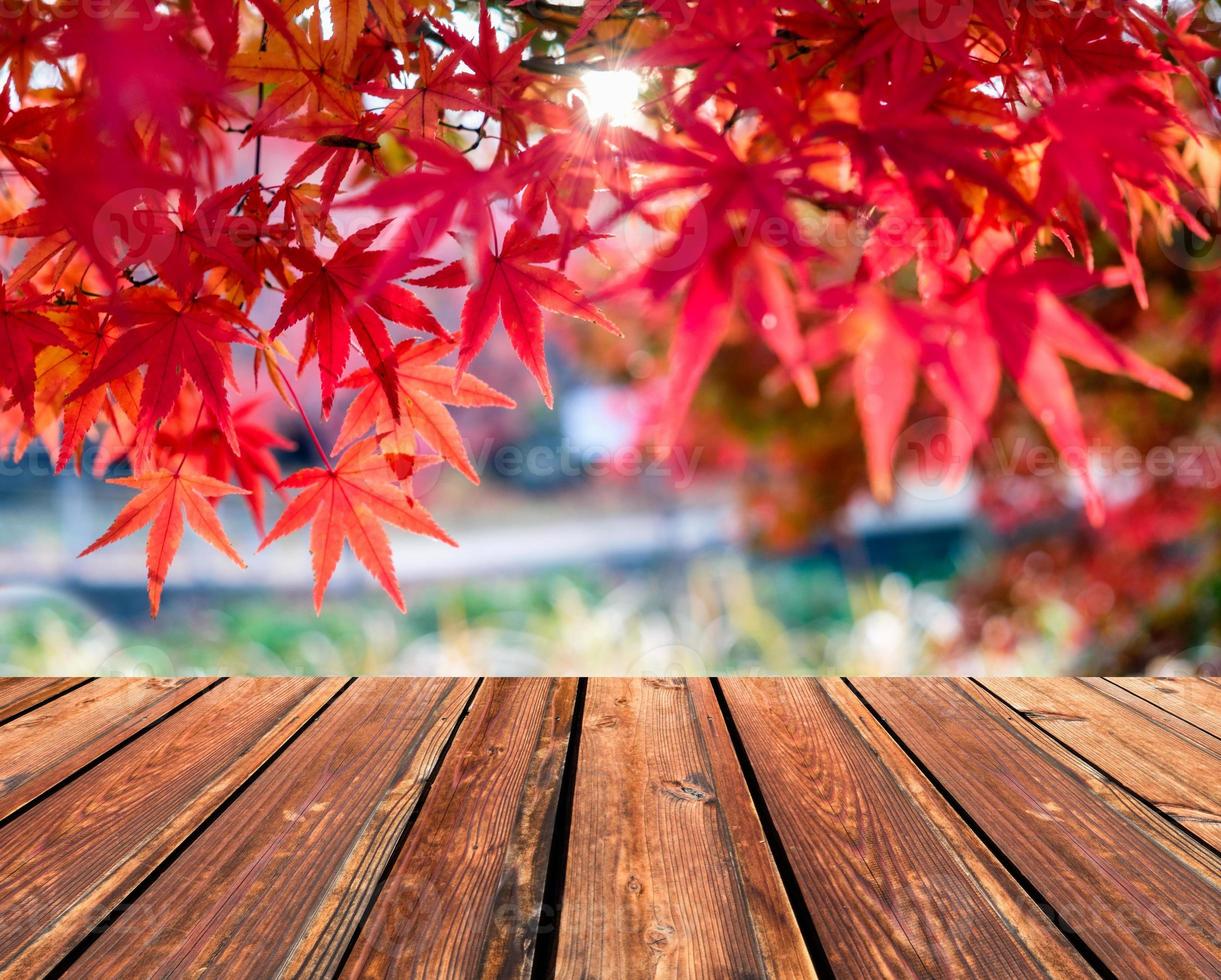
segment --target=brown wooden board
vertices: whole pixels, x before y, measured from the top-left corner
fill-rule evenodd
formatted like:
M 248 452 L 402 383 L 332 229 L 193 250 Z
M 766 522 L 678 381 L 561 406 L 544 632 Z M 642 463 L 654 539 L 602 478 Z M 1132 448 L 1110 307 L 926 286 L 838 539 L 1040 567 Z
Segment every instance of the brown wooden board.
M 1137 677 L 1131 678 L 1117 677 L 1097 681 L 1118 687 L 1180 718 L 1201 730 L 1221 738 L 1221 689 L 1198 678 L 1169 677 L 1165 678 Z
M 396 860 L 346 964 L 344 974 L 353 977 L 529 977 L 533 959 L 557 797 L 563 772 L 577 685 L 576 679 L 489 678 L 484 682 L 439 772 L 404 848 Z
M 1080 678 L 1081 683 L 1144 715 L 1159 726 L 1170 730 L 1180 737 L 1197 744 L 1215 756 L 1221 758 L 1221 737 L 1204 730 L 1174 713 L 1157 706 L 1133 693 L 1102 678 Z
M 69 690 L 86 682 L 87 678 L 55 677 L 2 677 L 0 681 L 0 724 L 16 715 L 55 696 L 64 691 Z
M 1208 845 L 1219 740 L 1204 728 L 1220 687 L 1210 681 L 746 679 L 696 680 L 450 679 L 78 679 L 63 686 L 25 679 L 0 680 L 0 704 L 21 705 L 0 727 L 0 976 L 230 976 L 484 978 L 809 978 L 817 965 L 838 976 L 1088 976 L 1092 967 L 1128 978 L 1221 976 L 1221 855 Z
M 1094 975 L 1068 942 L 941 797 L 841 680 L 731 678 L 722 681 L 726 699 L 835 976 L 866 978 L 909 975 L 1027 977 L 1045 971 L 1059 977 Z
M 632 977 L 809 977 L 813 969 L 763 835 L 714 694 L 707 679 L 631 679 L 591 678 L 584 711 L 559 931 L 556 976 L 610 980 Z
M 0 820 L 10 814 L 202 691 L 213 681 L 200 678 L 115 678 L 103 684 L 88 684 L 74 689 L 0 726 Z
M 228 679 L 36 805 L 17 814 L 0 828 L 0 975 L 38 976 L 71 952 L 79 942 L 282 745 L 339 689 L 341 682 L 327 679 Z
M 1211 751 L 1195 740 L 1212 738 L 1192 730 L 1184 721 L 1109 685 L 1115 697 L 1076 678 L 1050 682 L 1044 679 L 988 678 L 979 683 L 1103 772 L 1216 849 L 1221 845 L 1221 741 L 1213 739 L 1217 751 Z M 1123 703 L 1122 698 L 1138 702 L 1135 706 Z
M 1072 765 L 1048 747 L 1054 744 L 1020 716 L 968 680 L 912 679 L 863 679 L 852 682 L 896 734 L 995 845 L 1054 909 L 1056 914 L 1105 965 L 1119 975 L 1175 978 L 1220 976 L 1221 890 L 1205 868 L 1187 863 L 1089 789 Z M 1133 799 L 1132 812 L 1148 807 Z M 1190 853 L 1190 845 L 1183 843 L 1180 854 Z
M 334 975 L 364 909 L 477 682 L 465 679 L 360 678 L 344 691 L 87 950 L 69 972 L 69 976 L 145 976 L 157 972 L 180 975 L 323 977 Z

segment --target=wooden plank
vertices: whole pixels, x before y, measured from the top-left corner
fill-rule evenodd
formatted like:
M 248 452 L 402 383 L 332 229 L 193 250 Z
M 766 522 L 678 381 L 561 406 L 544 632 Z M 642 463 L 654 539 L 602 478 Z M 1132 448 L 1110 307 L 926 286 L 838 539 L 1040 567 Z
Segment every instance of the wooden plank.
M 0 828 L 0 952 L 0 975 L 39 976 L 66 955 L 210 814 L 310 719 L 342 685 L 341 680 L 304 678 L 258 679 L 227 680 L 38 804 L 19 813 Z
M 474 679 L 359 678 L 182 853 L 73 965 L 67 975 L 83 977 L 166 974 L 191 977 L 208 971 L 223 976 L 333 976 L 336 968 L 474 687 Z
M 941 678 L 861 679 L 853 683 L 898 736 L 1089 948 L 1114 972 L 1128 976 L 1179 978 L 1221 976 L 1221 950 L 1218 946 L 1221 882 L 1203 861 L 1190 863 L 1191 840 L 1155 813 L 1152 818 L 1183 839 L 1174 852 L 1165 846 L 1169 833 L 1156 838 L 1146 832 L 1149 825 L 1129 817 L 1149 808 L 1133 799 L 1128 814 L 1121 814 L 1112 800 L 1090 791 L 1068 752 L 998 700 L 969 681 Z
M 1221 848 L 1221 755 L 1198 744 L 1192 736 L 1180 733 L 1179 726 L 1205 739 L 1176 717 L 1164 713 L 1160 722 L 1075 678 L 987 678 L 979 682 L 1027 718 L 1135 794 L 1215 848 Z M 1221 741 L 1213 739 L 1217 749 L 1221 751 Z M 1126 693 L 1115 688 L 1121 698 Z
M 2 677 L 0 681 L 0 724 L 17 714 L 43 702 L 62 692 L 84 683 L 88 679 L 77 677 Z
M 0 820 L 6 817 L 213 683 L 203 678 L 115 678 L 78 687 L 0 727 Z
M 1169 712 L 1202 730 L 1216 736 L 1221 736 L 1221 690 L 1201 678 L 1161 677 L 1112 677 L 1104 680 Z
M 344 967 L 345 977 L 523 977 L 530 976 L 557 797 L 563 772 L 576 691 L 576 679 L 489 678 L 485 681 L 437 775 L 433 787 Z
M 835 976 L 867 978 L 910 975 L 1024 977 L 1045 973 L 1059 977 L 1094 975 L 1078 954 L 841 680 L 735 678 L 722 680 L 725 697 Z
M 594 678 L 589 683 L 578 759 L 565 885 L 560 913 L 556 976 L 585 978 L 670 977 L 810 977 L 814 972 L 752 804 L 712 688 L 707 680 Z
M 1215 756 L 1221 757 L 1221 738 L 1204 730 L 1173 713 L 1151 703 L 1133 693 L 1102 678 L 1088 677 L 1077 679 L 1083 684 L 1101 693 L 1151 720 L 1158 725 L 1172 731 L 1180 737 L 1195 743 Z

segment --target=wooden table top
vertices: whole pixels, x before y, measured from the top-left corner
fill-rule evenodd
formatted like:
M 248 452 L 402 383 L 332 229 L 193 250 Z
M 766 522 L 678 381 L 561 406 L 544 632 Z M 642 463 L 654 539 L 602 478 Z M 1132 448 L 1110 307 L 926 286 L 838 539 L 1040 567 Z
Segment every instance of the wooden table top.
M 0 976 L 446 977 L 685 978 L 1140 976 L 1221 977 L 1221 684 L 1207 679 L 828 679 L 196 678 L 64 679 L 0 678 Z

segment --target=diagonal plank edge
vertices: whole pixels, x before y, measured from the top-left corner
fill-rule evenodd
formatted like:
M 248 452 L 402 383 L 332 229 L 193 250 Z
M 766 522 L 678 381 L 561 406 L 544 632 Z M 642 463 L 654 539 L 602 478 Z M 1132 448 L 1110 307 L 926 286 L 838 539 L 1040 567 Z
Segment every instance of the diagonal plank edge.
M 841 680 L 792 679 L 766 680 L 729 678 L 721 685 L 836 976 L 866 977 L 903 974 L 1028 976 L 1049 965 L 1057 976 L 1092 976 L 1071 946 L 957 817 Z
M 230 976 L 325 976 L 333 974 L 364 907 L 475 684 L 474 680 L 430 679 L 404 685 L 387 678 L 358 678 L 150 887 L 73 966 L 69 976 L 144 975 L 163 970 L 181 976 L 213 971 Z M 276 914 L 264 914 L 272 901 Z
M 404 849 L 395 860 L 343 971 L 351 977 L 528 976 L 531 967 L 555 805 L 576 694 L 575 679 L 490 678 L 484 683 L 455 742 L 449 750 Z
M 77 687 L 0 726 L 0 821 L 8 817 L 20 808 L 203 691 L 214 682 L 208 678 L 118 678 L 104 686 L 93 684 Z M 51 728 L 57 733 L 53 740 L 44 736 Z
M 1165 977 L 1221 975 L 1221 955 L 1216 930 L 1221 891 L 1207 867 L 1180 858 L 1192 848 L 1184 841 L 1178 855 L 1088 789 L 1069 762 L 1057 756 L 1055 743 L 1032 738 L 1034 726 L 972 683 L 953 679 L 915 678 L 907 679 L 862 679 L 853 683 L 894 732 L 1053 907 L 1063 920 L 1113 972 Z
M 1212 737 L 1194 733 L 1183 721 L 1143 702 L 1119 688 L 1111 688 L 1115 695 L 1078 680 L 1053 687 L 1021 678 L 988 678 L 978 682 L 1040 728 L 1101 771 L 1215 849 L 1221 847 L 1221 753 L 1197 740 Z M 1217 750 L 1221 750 L 1221 740 L 1212 739 Z
M 609 978 L 649 976 L 790 977 L 813 976 L 813 969 L 770 855 L 750 843 L 764 839 L 725 727 L 708 680 L 594 678 L 589 680 L 574 801 L 555 975 L 562 977 Z
M 0 975 L 35 977 L 66 956 L 91 930 L 240 785 L 314 714 L 338 688 L 340 682 L 323 679 L 235 679 L 225 681 L 90 771 L 0 828 Z
M 1167 677 L 1112 677 L 1104 679 L 1107 683 L 1121 688 L 1159 707 L 1191 724 L 1200 730 L 1215 736 L 1221 732 L 1221 688 L 1197 678 Z
M 0 724 L 67 691 L 86 683 L 89 679 L 78 677 L 2 677 L 0 681 Z

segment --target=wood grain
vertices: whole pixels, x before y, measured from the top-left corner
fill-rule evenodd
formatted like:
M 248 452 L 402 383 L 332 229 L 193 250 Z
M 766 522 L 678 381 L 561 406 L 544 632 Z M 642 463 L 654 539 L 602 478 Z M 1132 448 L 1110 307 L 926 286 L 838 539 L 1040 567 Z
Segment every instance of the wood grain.
M 1195 731 L 1182 720 L 1146 704 L 1116 687 L 1116 698 L 1080 679 L 1065 679 L 1055 684 L 1024 678 L 986 678 L 979 682 L 1030 720 L 1115 780 L 1215 848 L 1221 847 L 1221 741 Z M 1196 738 L 1213 740 L 1214 752 L 1199 743 Z M 1135 707 L 1118 699 L 1126 697 L 1138 702 Z
M 1142 699 L 1155 705 L 1200 729 L 1215 736 L 1221 736 L 1221 688 L 1203 682 L 1197 678 L 1167 677 L 1163 678 L 1143 677 L 1116 677 L 1104 679 L 1106 683 L 1117 686 Z
M 1204 868 L 1187 863 L 1110 806 L 1077 777 L 1075 767 L 1047 748 L 1052 742 L 1025 719 L 967 680 L 913 679 L 862 679 L 853 683 L 896 734 L 1049 903 L 1060 917 L 1113 972 L 1129 976 L 1178 978 L 1221 975 L 1221 949 L 1217 944 L 1221 890 Z M 1133 812 L 1145 806 L 1134 799 Z M 1184 841 L 1179 854 L 1192 850 Z
M 62 692 L 85 683 L 87 678 L 57 677 L 2 677 L 0 681 L 0 724 L 20 713 L 53 697 Z
M 315 713 L 341 685 L 332 679 L 234 679 L 225 681 L 49 797 L 11 819 L 0 832 L 0 976 L 39 976 L 65 956 L 210 814 Z
M 117 678 L 102 684 L 87 684 L 67 692 L 0 727 L 0 818 L 1 820 L 203 690 L 213 681 L 200 678 Z
M 0 730 L 0 976 L 167 976 L 509 978 L 552 975 L 580 980 L 811 978 L 815 962 L 842 976 L 1090 976 L 1091 968 L 1137 978 L 1221 976 L 1221 856 L 1211 846 L 1221 742 L 1209 731 L 1221 687 L 1205 680 L 731 679 L 719 691 L 707 679 L 594 679 L 583 690 L 574 679 L 107 679 L 66 681 L 0 678 L 0 706 L 15 706 Z M 559 932 L 536 963 L 538 935 L 556 920 Z M 575 704 L 583 703 L 579 744 L 572 744 Z
M 1196 744 L 1215 756 L 1221 758 L 1221 737 L 1204 730 L 1173 713 L 1151 703 L 1133 693 L 1102 678 L 1089 677 L 1077 679 L 1083 684 L 1146 717 L 1160 727 L 1168 729 L 1180 737 Z
M 576 679 L 489 678 L 482 686 L 461 729 L 441 768 L 404 848 L 398 856 L 346 964 L 345 977 L 458 978 L 528 976 L 531 969 L 554 816 L 576 694 Z
M 650 680 L 595 678 L 589 682 L 578 763 L 555 975 L 586 980 L 649 977 L 809 977 L 814 972 L 769 854 L 756 844 L 764 839 L 708 680 Z
M 841 680 L 732 678 L 722 681 L 725 696 L 835 976 L 874 978 L 918 975 L 1027 977 L 1047 967 L 1058 977 L 1094 975 L 1063 936 L 1017 885 Z
M 106 931 L 75 964 L 69 975 L 83 977 L 164 974 L 181 975 L 332 977 L 360 918 L 476 683 L 466 679 L 361 678 L 356 680 Z

